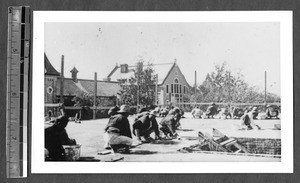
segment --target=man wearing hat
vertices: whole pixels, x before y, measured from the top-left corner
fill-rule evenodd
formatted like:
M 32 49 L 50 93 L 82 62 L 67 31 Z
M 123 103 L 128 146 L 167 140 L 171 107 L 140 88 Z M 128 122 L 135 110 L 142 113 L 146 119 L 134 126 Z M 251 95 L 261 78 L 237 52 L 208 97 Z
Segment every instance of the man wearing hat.
M 158 124 L 156 120 L 156 112 L 157 111 L 153 110 L 149 112 L 151 113 L 143 113 L 140 117 L 136 119 L 133 125 L 133 134 L 137 136 L 138 141 L 142 142 L 143 140 L 140 138 L 143 137 L 145 142 L 148 142 L 153 139 L 151 139 L 150 134 L 153 132 L 155 132 L 156 139 L 160 139 L 159 129 L 158 128 Z
M 65 152 L 63 146 L 64 145 L 76 145 L 76 141 L 74 139 L 70 139 L 65 129 L 69 121 L 68 117 L 66 116 L 60 116 L 55 120 L 54 124 L 45 128 L 45 149 L 47 149 L 48 153 L 48 155 L 47 160 L 54 161 L 61 161 L 65 160 Z
M 115 115 L 117 114 L 117 112 L 121 109 L 117 106 L 113 106 L 115 107 L 111 107 L 108 112 L 108 114 L 110 117 L 110 118 Z M 109 137 L 107 133 L 104 133 L 103 137 L 104 139 L 104 148 L 107 149 L 111 149 L 110 145 L 109 144 Z
M 173 115 L 175 120 L 175 128 L 177 129 L 181 128 L 180 120 L 183 115 L 183 111 L 182 110 L 181 111 L 179 107 L 175 107 L 169 111 L 169 115 Z
M 108 142 L 111 146 L 115 152 L 121 150 L 119 149 L 125 150 L 122 152 L 127 153 L 129 153 L 129 148 L 132 144 L 132 138 L 129 121 L 127 119 L 130 113 L 130 107 L 127 105 L 121 105 L 120 109 L 116 115 L 110 117 L 109 121 L 105 129 L 105 132 L 108 137 Z

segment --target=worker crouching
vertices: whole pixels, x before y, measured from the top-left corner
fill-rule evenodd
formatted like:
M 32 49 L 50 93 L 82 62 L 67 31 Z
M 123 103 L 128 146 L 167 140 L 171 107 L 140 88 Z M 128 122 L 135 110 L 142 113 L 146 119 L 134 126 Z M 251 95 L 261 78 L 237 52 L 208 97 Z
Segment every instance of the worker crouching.
M 130 113 L 130 107 L 127 105 L 122 105 L 119 110 L 118 113 L 110 117 L 109 121 L 105 129 L 105 135 L 111 147 L 114 151 L 115 152 L 125 153 L 129 153 L 129 149 L 132 144 L 132 138 L 129 121 L 127 119 Z
M 177 131 L 176 133 L 176 129 L 177 123 L 176 116 L 172 114 L 169 114 L 161 120 L 160 125 L 161 125 L 160 129 L 164 134 L 166 138 L 177 138 L 178 136 Z
M 254 129 L 252 128 L 255 127 L 259 130 L 262 128 L 254 122 L 255 111 L 251 110 L 251 111 L 248 112 L 247 110 L 244 115 L 241 117 L 242 125 L 241 123 L 242 127 L 244 127 L 246 128 L 244 129 L 250 130 Z M 243 128 L 241 128 L 243 129 L 245 128 Z
M 136 136 L 139 143 L 143 143 L 150 142 L 154 140 L 150 136 L 154 131 L 155 135 L 155 139 L 161 139 L 160 134 L 158 127 L 158 124 L 156 120 L 156 114 L 157 114 L 155 110 L 153 110 L 149 112 L 144 112 L 139 115 L 139 117 L 135 119 L 135 121 L 133 125 L 133 134 Z
M 68 117 L 66 116 L 61 116 L 56 119 L 55 120 L 53 124 L 46 127 L 45 130 L 45 160 L 48 161 L 64 161 L 66 160 L 66 156 L 65 151 L 63 147 L 63 145 L 76 145 L 76 143 L 75 139 L 70 139 L 65 129 L 69 121 Z

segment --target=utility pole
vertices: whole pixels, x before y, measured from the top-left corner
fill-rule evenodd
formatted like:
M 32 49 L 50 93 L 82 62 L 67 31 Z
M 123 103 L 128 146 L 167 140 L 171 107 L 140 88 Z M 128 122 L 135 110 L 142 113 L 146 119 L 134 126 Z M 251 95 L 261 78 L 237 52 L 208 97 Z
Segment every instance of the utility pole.
M 267 103 L 267 73 L 265 70 L 265 97 L 264 95 L 265 101 L 265 106 Z
M 141 62 L 138 62 L 137 65 L 137 112 L 139 109 L 139 104 L 140 102 L 139 99 L 140 101 L 139 92 L 140 94 L 139 89 L 140 76 L 141 68 L 142 70 L 141 66 L 142 68 Z
M 93 119 L 96 119 L 96 104 L 97 90 L 97 72 L 95 72 L 94 77 L 94 96 L 93 100 L 94 98 L 93 103 L 93 109 L 94 107 L 93 112 Z
M 64 93 L 64 55 L 62 55 L 61 60 L 61 72 L 60 87 L 60 103 L 64 103 L 64 97 L 63 99 Z
M 228 90 L 229 96 L 229 101 L 231 104 L 231 74 L 229 71 L 229 78 L 228 89 L 229 91 Z
M 195 71 L 195 97 L 197 93 L 197 71 Z
M 158 103 L 158 74 L 156 74 L 155 77 L 156 80 L 155 85 L 155 105 L 159 104 Z

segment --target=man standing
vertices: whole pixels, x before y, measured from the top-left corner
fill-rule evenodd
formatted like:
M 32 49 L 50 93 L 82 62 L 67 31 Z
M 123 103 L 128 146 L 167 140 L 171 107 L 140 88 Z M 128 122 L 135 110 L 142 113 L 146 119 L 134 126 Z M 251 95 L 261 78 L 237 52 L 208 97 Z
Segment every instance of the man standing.
M 129 153 L 129 149 L 132 144 L 132 138 L 129 121 L 127 119 L 130 113 L 130 107 L 127 105 L 121 105 L 120 109 L 116 115 L 110 117 L 109 121 L 105 129 L 105 132 L 108 138 L 108 142 L 111 146 L 114 151 L 117 152 Z
M 156 111 L 153 110 L 149 112 L 151 113 L 145 113 L 137 119 L 135 121 L 133 125 L 133 134 L 137 136 L 138 141 L 142 142 L 141 136 L 142 137 L 144 138 L 144 142 L 148 142 L 152 140 L 154 140 L 150 137 L 150 133 L 155 132 L 156 139 L 160 139 L 159 129 L 158 128 L 158 124 L 156 120 Z

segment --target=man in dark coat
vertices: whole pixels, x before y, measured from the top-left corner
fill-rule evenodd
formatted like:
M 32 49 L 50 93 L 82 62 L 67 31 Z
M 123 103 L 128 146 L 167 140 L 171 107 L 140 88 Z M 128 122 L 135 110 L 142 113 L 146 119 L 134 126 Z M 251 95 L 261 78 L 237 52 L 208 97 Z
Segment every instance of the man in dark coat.
M 115 152 L 119 150 L 117 149 L 124 148 L 124 153 L 129 153 L 129 148 L 132 144 L 132 138 L 129 121 L 128 121 L 127 117 L 129 116 L 130 112 L 130 107 L 127 105 L 121 105 L 120 109 L 116 115 L 110 117 L 109 121 L 105 129 L 105 135 L 107 138 L 109 143 Z
M 137 136 L 138 141 L 142 142 L 141 136 L 142 137 L 144 137 L 144 142 L 147 142 L 154 139 L 151 139 L 150 134 L 155 131 L 156 139 L 160 139 L 159 129 L 158 128 L 158 124 L 156 120 L 156 111 L 153 110 L 148 113 L 143 112 L 143 115 L 136 119 L 133 125 L 133 134 Z
M 67 116 L 60 116 L 55 120 L 54 124 L 46 127 L 45 130 L 45 147 L 47 150 L 49 154 L 48 155 L 47 160 L 54 161 L 64 161 L 65 159 L 65 152 L 63 146 L 64 145 L 76 145 L 76 141 L 74 139 L 70 139 L 65 129 L 69 121 Z
M 218 113 L 217 106 L 216 107 L 215 103 L 213 103 L 207 108 L 206 112 L 206 116 L 209 118 L 211 117 L 214 118 L 212 117 Z

